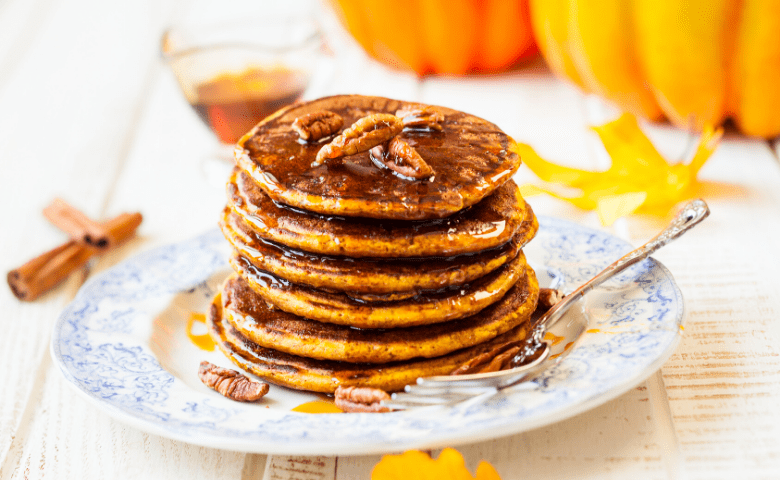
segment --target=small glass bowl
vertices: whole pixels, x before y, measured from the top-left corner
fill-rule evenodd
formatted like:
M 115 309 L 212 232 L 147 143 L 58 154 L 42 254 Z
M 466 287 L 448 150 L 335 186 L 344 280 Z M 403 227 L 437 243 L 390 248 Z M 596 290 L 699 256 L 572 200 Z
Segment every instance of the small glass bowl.
M 187 101 L 222 143 L 233 144 L 258 122 L 281 107 L 299 100 L 307 89 L 323 44 L 321 31 L 311 12 L 268 12 L 251 18 L 210 24 L 205 23 L 174 26 L 164 32 L 161 41 L 161 54 L 174 73 Z

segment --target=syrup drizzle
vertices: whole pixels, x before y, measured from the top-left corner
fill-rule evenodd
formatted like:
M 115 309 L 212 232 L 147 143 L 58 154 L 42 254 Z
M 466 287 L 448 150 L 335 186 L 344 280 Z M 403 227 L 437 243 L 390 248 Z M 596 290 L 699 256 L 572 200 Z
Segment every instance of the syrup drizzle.
M 192 343 L 200 349 L 206 351 L 213 351 L 215 347 L 215 344 L 208 333 L 202 334 L 195 334 L 193 330 L 196 323 L 202 323 L 205 327 L 206 317 L 204 313 L 191 312 L 187 322 L 186 331 L 188 337 Z
M 302 413 L 316 414 L 335 413 L 343 413 L 343 411 L 337 407 L 334 403 L 322 400 L 316 400 L 304 403 L 293 408 L 291 411 Z

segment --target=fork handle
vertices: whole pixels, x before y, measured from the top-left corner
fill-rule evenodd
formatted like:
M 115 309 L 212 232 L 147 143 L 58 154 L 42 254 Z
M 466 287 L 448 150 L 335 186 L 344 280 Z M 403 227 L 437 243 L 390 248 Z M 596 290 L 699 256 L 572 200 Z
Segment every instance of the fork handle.
M 709 215 L 710 211 L 703 199 L 696 199 L 686 204 L 665 229 L 645 244 L 620 258 L 591 279 L 583 284 L 556 304 L 541 318 L 536 331 L 542 335 L 558 321 L 573 303 L 592 289 L 631 266 L 643 260 L 656 251 L 682 235 Z

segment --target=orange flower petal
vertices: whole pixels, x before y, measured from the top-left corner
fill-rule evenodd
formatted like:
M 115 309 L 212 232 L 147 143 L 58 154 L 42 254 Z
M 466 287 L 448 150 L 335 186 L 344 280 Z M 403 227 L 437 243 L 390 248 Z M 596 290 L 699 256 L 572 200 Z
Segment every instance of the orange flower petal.
M 501 480 L 500 476 L 493 466 L 489 462 L 481 461 L 477 468 L 476 473 L 476 480 Z
M 374 480 L 426 480 L 433 477 L 435 473 L 432 459 L 425 453 L 418 451 L 407 451 L 400 455 L 385 455 L 373 469 L 371 479 Z
M 446 447 L 435 461 L 428 455 L 419 451 L 407 451 L 400 455 L 384 455 L 373 469 L 371 479 L 376 480 L 437 480 L 441 479 L 454 480 L 475 480 L 466 467 L 463 457 L 457 450 Z M 501 480 L 496 471 L 487 462 L 482 462 L 477 469 L 477 480 Z

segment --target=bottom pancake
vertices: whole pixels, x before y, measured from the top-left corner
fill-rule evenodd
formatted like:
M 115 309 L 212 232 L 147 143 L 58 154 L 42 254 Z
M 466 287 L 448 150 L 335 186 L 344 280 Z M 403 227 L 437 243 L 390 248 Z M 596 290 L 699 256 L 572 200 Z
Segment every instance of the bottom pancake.
M 233 363 L 265 380 L 278 385 L 296 389 L 327 393 L 333 393 L 338 386 L 361 386 L 379 388 L 389 392 L 400 390 L 420 377 L 448 374 L 467 361 L 490 350 L 496 346 L 506 342 L 522 340 L 527 337 L 531 324 L 525 323 L 487 342 L 471 347 L 462 349 L 443 356 L 429 359 L 420 359 L 382 364 L 363 364 L 311 359 L 261 347 L 246 338 L 223 320 L 222 300 L 219 292 L 213 300 L 207 320 L 210 335 L 220 349 Z

